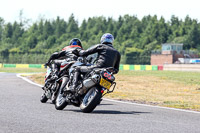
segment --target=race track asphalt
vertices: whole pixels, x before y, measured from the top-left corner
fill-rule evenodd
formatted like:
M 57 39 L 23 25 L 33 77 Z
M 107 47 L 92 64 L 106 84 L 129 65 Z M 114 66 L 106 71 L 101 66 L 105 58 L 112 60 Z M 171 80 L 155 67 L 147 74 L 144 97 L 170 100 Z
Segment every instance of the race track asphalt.
M 42 133 L 40 132 L 49 133 L 200 133 L 200 113 L 190 112 L 185 111 L 161 108 L 154 107 L 150 106 L 145 106 L 115 102 L 106 100 L 103 100 L 101 104 L 91 113 L 82 113 L 79 108 L 71 105 L 67 106 L 64 110 L 60 111 L 56 110 L 53 104 L 49 102 L 45 103 L 41 103 L 39 99 L 42 93 L 42 91 L 40 87 L 31 84 L 19 78 L 13 73 L 0 73 L 0 133 L 10 133 L 14 132 L 23 133 Z

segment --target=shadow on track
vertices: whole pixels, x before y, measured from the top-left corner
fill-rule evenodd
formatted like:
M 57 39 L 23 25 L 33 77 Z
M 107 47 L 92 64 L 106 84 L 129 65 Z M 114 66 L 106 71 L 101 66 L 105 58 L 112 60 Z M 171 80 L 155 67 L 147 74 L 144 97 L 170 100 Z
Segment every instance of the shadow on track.
M 132 114 L 136 115 L 143 114 L 149 114 L 152 112 L 145 112 L 131 111 L 126 111 L 128 112 L 124 111 L 110 110 L 95 110 L 90 114 Z M 83 112 L 80 110 L 69 109 L 65 109 L 62 111 L 66 111 L 79 112 Z
M 115 104 L 110 104 L 102 103 L 97 106 L 101 106 L 104 105 L 102 106 L 107 105 L 113 105 Z
M 133 111 L 129 111 L 125 112 L 127 111 L 123 111 L 109 110 L 95 110 L 91 113 L 100 114 L 132 114 L 136 115 L 141 114 L 152 113 L 150 112 L 143 112 Z

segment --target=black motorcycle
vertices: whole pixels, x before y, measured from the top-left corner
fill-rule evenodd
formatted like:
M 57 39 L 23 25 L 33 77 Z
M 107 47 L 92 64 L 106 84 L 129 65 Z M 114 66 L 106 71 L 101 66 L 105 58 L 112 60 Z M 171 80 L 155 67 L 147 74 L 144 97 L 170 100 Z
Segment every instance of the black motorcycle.
M 57 98 L 59 88 L 63 86 L 65 86 L 67 85 L 62 83 L 65 83 L 65 80 L 63 80 L 67 76 L 69 72 L 68 71 L 71 66 L 71 65 L 75 63 L 75 61 L 66 61 L 61 64 L 59 73 L 58 78 L 54 78 L 55 74 L 53 70 L 52 66 L 55 65 L 53 61 L 50 61 L 52 62 L 47 65 L 47 71 L 45 77 L 45 82 L 44 87 L 41 88 L 45 91 L 44 92 L 41 96 L 40 100 L 42 103 L 46 103 L 48 100 L 49 98 L 53 104 L 55 104 L 56 96 Z
M 72 83 L 74 73 L 73 71 L 76 66 L 81 65 L 86 65 L 86 64 L 79 61 L 72 65 L 72 66 L 69 71 L 69 77 L 66 77 L 65 81 L 66 86 L 59 89 L 58 95 L 56 99 L 55 107 L 57 110 L 61 110 L 65 108 L 68 104 L 71 104 L 77 107 L 80 107 L 81 111 L 85 113 L 89 113 L 93 111 L 96 107 L 101 102 L 102 98 L 105 94 L 113 92 L 115 88 L 116 84 L 116 82 L 114 82 L 115 78 L 113 75 L 114 70 L 115 69 L 111 67 L 109 68 L 98 68 L 86 74 L 82 74 L 79 76 L 78 87 L 77 87 L 75 92 L 72 92 L 68 91 L 69 87 Z

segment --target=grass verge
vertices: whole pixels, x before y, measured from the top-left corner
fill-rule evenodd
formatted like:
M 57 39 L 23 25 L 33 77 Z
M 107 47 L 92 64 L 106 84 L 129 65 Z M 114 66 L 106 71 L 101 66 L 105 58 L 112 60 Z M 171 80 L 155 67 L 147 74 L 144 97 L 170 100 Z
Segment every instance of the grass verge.
M 0 68 L 0 72 L 15 73 L 31 73 L 40 72 L 44 72 L 47 70 L 44 68 Z
M 192 72 L 165 71 L 121 71 L 116 77 L 117 86 L 116 90 L 113 94 L 109 95 L 107 95 L 108 98 L 119 99 L 127 100 L 136 102 L 156 105 L 177 108 L 188 109 L 193 110 L 200 111 L 200 77 L 200 73 Z

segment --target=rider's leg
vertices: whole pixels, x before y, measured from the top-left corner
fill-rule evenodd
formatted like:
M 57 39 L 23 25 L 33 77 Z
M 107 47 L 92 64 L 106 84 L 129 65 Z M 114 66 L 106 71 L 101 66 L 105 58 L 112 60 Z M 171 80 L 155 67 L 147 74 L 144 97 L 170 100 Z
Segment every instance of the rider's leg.
M 73 80 L 72 81 L 72 85 L 69 87 L 70 91 L 75 91 L 76 86 L 77 88 L 78 83 L 78 79 L 80 72 L 80 70 L 81 66 L 77 66 L 74 71 Z
M 54 64 L 52 64 L 52 67 L 54 75 L 53 79 L 57 79 L 59 76 L 60 67 L 62 62 L 66 60 L 54 60 Z
M 73 82 L 71 86 L 70 85 L 70 90 L 73 91 L 75 91 L 78 85 L 78 82 L 79 78 L 78 80 L 80 73 L 87 73 L 91 71 L 95 68 L 97 68 L 97 66 L 77 66 L 75 69 L 74 75 L 73 78 Z

